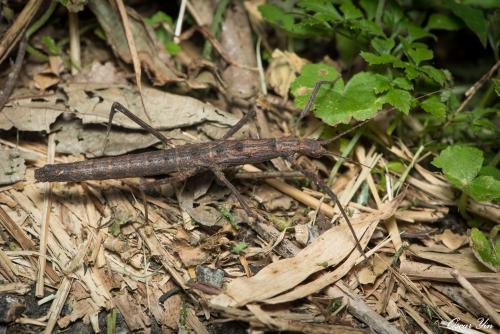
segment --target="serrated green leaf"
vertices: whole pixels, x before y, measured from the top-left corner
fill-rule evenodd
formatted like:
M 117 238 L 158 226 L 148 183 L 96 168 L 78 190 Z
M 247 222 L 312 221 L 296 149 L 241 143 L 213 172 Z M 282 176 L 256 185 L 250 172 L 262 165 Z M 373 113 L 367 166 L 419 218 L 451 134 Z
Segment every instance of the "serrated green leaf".
M 408 35 L 407 39 L 411 42 L 427 37 L 432 37 L 435 39 L 436 37 L 432 34 L 408 20 L 404 20 L 401 24 L 407 31 Z
M 421 73 L 418 67 L 412 64 L 406 63 L 404 67 L 404 71 L 405 75 L 409 80 L 413 80 L 417 78 L 421 75 Z
M 445 15 L 438 13 L 433 13 L 430 17 L 426 26 L 426 30 L 447 30 L 452 31 L 460 29 L 462 25 L 460 21 L 451 16 Z
M 304 108 L 307 103 L 315 85 L 318 81 L 327 80 L 333 81 L 340 76 L 339 72 L 334 67 L 323 64 L 307 64 L 302 67 L 300 75 L 291 83 L 291 91 L 295 99 L 294 103 L 297 108 Z M 315 103 L 322 95 L 323 97 L 328 89 L 324 84 L 319 91 Z M 342 79 L 339 79 L 335 84 L 343 85 Z
M 406 53 L 415 64 L 418 65 L 423 61 L 432 59 L 433 57 L 433 52 L 425 46 L 419 46 L 421 47 L 412 48 L 406 51 Z
M 444 174 L 450 182 L 451 184 L 463 190 L 478 174 L 482 166 L 484 160 L 482 151 L 473 147 L 458 145 L 448 147 L 440 153 L 440 155 L 433 159 L 432 164 L 437 167 L 442 169 Z
M 422 72 L 428 77 L 435 82 L 442 86 L 445 84 L 447 79 L 445 73 L 441 70 L 429 65 L 424 65 L 420 67 L 420 71 Z
M 474 254 L 478 260 L 489 268 L 496 272 L 500 271 L 500 242 L 497 241 L 494 246 L 487 237 L 480 230 L 476 228 L 472 228 L 470 238 L 470 244 L 473 250 Z
M 339 22 L 343 20 L 341 15 L 333 5 L 331 1 L 319 0 L 300 0 L 297 5 L 301 8 L 321 15 L 321 17 L 328 20 L 332 22 Z
M 477 201 L 495 201 L 500 199 L 500 181 L 496 179 L 492 176 L 479 176 L 472 180 L 471 183 L 466 186 L 465 192 Z
M 373 53 L 363 51 L 363 52 L 360 53 L 361 57 L 369 64 L 371 65 L 392 64 L 398 60 L 395 56 L 388 54 L 381 55 L 377 55 Z
M 336 85 L 325 94 L 317 99 L 315 114 L 318 117 L 324 122 L 330 125 L 335 125 L 339 123 L 348 123 L 353 118 L 357 120 L 364 120 L 374 116 L 384 103 L 383 98 L 377 97 L 375 93 L 376 88 L 380 85 L 380 75 L 369 72 L 360 72 L 353 76 L 349 82 L 343 87 L 340 85 Z
M 446 117 L 446 112 L 447 108 L 445 104 L 443 104 L 437 96 L 431 96 L 425 100 L 420 103 L 421 106 L 423 110 L 429 113 L 434 116 L 437 120 L 441 121 L 445 119 Z
M 393 85 L 394 87 L 398 87 L 402 89 L 410 91 L 411 90 L 413 90 L 413 85 L 409 81 L 402 77 L 399 77 L 393 80 Z
M 376 14 L 377 8 L 377 2 L 370 0 L 362 0 L 358 3 L 360 3 L 361 8 L 365 11 L 367 19 L 372 20 L 374 19 Z
M 381 27 L 374 22 L 369 20 L 363 19 L 356 21 L 356 26 L 364 32 L 375 36 L 381 36 L 385 37 L 384 33 Z
M 452 0 L 444 0 L 442 4 L 449 9 L 465 23 L 469 29 L 470 29 L 477 35 L 483 46 L 486 46 L 488 29 L 486 20 L 484 14 L 482 10 L 473 8 L 462 4 L 459 4 Z
M 344 15 L 344 18 L 348 20 L 352 20 L 364 17 L 362 13 L 356 6 L 355 7 L 351 1 L 343 1 L 341 5 L 340 4 L 340 9 Z
M 395 43 L 394 39 L 390 38 L 373 38 L 370 44 L 379 54 L 385 55 L 383 54 L 389 54 L 392 49 L 394 48 L 395 44 Z
M 412 98 L 411 94 L 408 91 L 399 89 L 391 89 L 384 97 L 384 101 L 404 113 L 408 114 L 410 109 Z

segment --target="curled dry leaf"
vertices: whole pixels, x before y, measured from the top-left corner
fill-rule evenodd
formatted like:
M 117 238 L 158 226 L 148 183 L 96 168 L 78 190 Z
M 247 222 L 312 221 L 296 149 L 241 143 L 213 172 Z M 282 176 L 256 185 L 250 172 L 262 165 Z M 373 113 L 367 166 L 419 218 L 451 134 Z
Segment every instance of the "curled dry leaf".
M 286 99 L 288 96 L 291 83 L 296 79 L 296 73 L 300 72 L 303 65 L 307 63 L 307 60 L 301 58 L 294 53 L 277 49 L 275 49 L 272 54 L 272 59 L 266 71 L 266 80 L 276 93 Z
M 454 233 L 451 230 L 447 229 L 441 234 L 435 236 L 436 240 L 440 241 L 447 247 L 452 250 L 454 250 L 458 249 L 464 245 L 468 242 L 468 239 L 467 235 L 463 235 Z

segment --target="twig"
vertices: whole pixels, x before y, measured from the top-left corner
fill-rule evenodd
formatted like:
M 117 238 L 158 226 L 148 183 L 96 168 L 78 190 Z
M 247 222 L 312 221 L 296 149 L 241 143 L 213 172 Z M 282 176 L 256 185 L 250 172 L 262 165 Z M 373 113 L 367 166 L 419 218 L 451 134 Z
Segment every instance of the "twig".
M 49 223 L 51 211 L 52 199 L 51 193 L 52 189 L 51 183 L 46 183 L 44 189 L 44 196 L 42 216 L 43 218 L 40 228 L 40 232 L 39 236 L 40 242 L 40 255 L 38 259 L 38 274 L 35 293 L 37 297 L 42 297 L 44 294 L 44 288 L 45 282 L 44 282 L 46 262 L 47 244 L 49 229 Z M 47 158 L 49 163 L 53 163 L 55 154 L 55 133 L 49 134 Z
M 22 39 L 19 45 L 14 65 L 10 73 L 9 73 L 7 81 L 4 88 L 0 93 L 0 111 L 2 110 L 9 98 L 17 82 L 17 81 L 25 55 L 27 43 L 27 39 L 26 34 Z
M 141 72 L 141 65 L 134 40 L 125 6 L 124 5 L 123 0 L 115 0 L 118 8 L 119 13 L 121 17 L 123 25 L 132 60 L 135 74 L 136 83 L 139 91 L 144 112 L 150 123 L 152 123 L 152 119 L 146 109 L 145 105 L 142 91 Z
M 23 9 L 14 22 L 11 27 L 7 30 L 3 36 L 3 38 L 0 42 L 0 63 L 2 63 L 10 52 L 15 46 L 25 30 L 43 2 L 38 0 L 30 0 Z
M 465 92 L 466 99 L 464 100 L 456 111 L 456 113 L 460 113 L 466 106 L 472 98 L 479 90 L 494 74 L 500 67 L 500 60 L 498 60 L 489 71 L 485 74 L 473 85 Z
M 484 310 L 499 327 L 500 325 L 500 317 L 495 310 L 488 302 L 466 278 L 457 270 L 452 270 L 451 274 L 463 288 L 469 292 L 481 306 Z
M 179 37 L 181 34 L 182 30 L 182 26 L 184 18 L 186 6 L 187 4 L 187 0 L 182 0 L 181 3 L 175 29 L 174 36 L 174 43 L 178 44 L 180 41 Z

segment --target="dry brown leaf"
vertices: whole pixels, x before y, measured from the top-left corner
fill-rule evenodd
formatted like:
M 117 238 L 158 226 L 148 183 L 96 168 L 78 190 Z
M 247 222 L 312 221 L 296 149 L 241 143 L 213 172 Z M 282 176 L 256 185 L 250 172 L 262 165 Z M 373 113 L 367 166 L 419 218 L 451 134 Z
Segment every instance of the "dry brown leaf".
M 276 93 L 286 99 L 287 99 L 291 83 L 296 79 L 296 73 L 299 73 L 303 65 L 307 63 L 307 60 L 301 58 L 294 53 L 277 49 L 275 49 L 272 54 L 272 58 L 266 72 L 266 80 Z
M 414 253 L 418 257 L 437 262 L 459 270 L 476 271 L 478 272 L 485 271 L 485 267 L 476 259 L 471 249 L 470 248 L 466 248 L 455 253 L 445 253 L 429 251 L 426 247 L 419 246 L 415 244 L 410 246 L 409 250 Z
M 60 79 L 59 77 L 53 74 L 49 73 L 40 73 L 35 75 L 33 80 L 34 80 L 35 87 L 43 91 L 44 91 L 53 86 L 59 83 Z
M 435 239 L 442 242 L 445 246 L 452 250 L 456 250 L 468 243 L 468 239 L 467 235 L 463 234 L 457 234 L 448 229 L 444 229 L 446 230 L 441 234 L 435 235 Z
M 184 245 L 179 245 L 175 249 L 181 260 L 186 267 L 190 267 L 198 265 L 204 263 L 210 257 L 204 250 L 199 247 L 194 248 L 190 246 Z
M 101 64 L 100 62 L 94 61 L 90 67 L 83 68 L 78 74 L 73 77 L 73 82 L 78 83 L 94 83 L 116 85 L 126 85 L 127 81 L 124 73 L 118 71 L 112 62 L 108 62 Z
M 264 301 L 281 293 L 291 289 L 299 284 L 312 274 L 339 263 L 355 249 L 355 243 L 347 225 L 343 224 L 332 228 L 316 239 L 293 258 L 284 259 L 273 263 L 264 268 L 256 275 L 250 278 L 240 278 L 232 281 L 228 286 L 226 292 L 230 297 L 234 299 L 237 305 L 242 305 L 256 301 Z M 381 219 L 386 219 L 392 215 L 399 201 L 394 201 L 385 205 L 381 210 L 356 218 L 351 221 L 358 237 L 363 240 L 363 244 L 367 243 L 376 226 Z M 360 254 L 351 260 L 351 266 L 355 263 Z M 315 286 L 315 292 L 319 286 Z M 331 245 L 339 245 L 334 247 Z
M 25 176 L 26 168 L 24 159 L 20 156 L 19 151 L 15 150 L 2 150 L 0 147 L 0 185 L 11 184 L 23 180 Z

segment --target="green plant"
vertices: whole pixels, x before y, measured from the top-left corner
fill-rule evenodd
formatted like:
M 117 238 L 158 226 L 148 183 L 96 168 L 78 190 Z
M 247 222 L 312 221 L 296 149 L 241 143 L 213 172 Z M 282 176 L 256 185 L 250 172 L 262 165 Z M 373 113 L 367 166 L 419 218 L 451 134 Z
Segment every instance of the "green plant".
M 172 55 L 177 55 L 181 51 L 181 47 L 177 44 L 173 42 L 173 21 L 171 17 L 162 11 L 159 11 L 150 17 L 145 19 L 146 23 L 154 28 L 155 34 L 158 39 L 162 44 L 167 52 Z
M 500 44 L 500 14 L 499 5 L 492 2 L 468 1 L 464 4 L 449 0 L 434 2 L 407 2 L 359 0 L 359 2 L 326 0 L 301 0 L 297 1 L 278 1 L 260 6 L 259 10 L 266 21 L 288 37 L 290 48 L 306 47 L 321 39 L 321 43 L 334 41 L 342 65 L 348 69 L 357 53 L 367 63 L 367 68 L 352 75 L 348 80 L 344 80 L 336 68 L 325 64 L 308 64 L 303 66 L 300 74 L 290 87 L 297 108 L 304 108 L 316 83 L 322 80 L 335 82 L 322 85 L 311 110 L 317 117 L 330 126 L 349 123 L 352 119 L 360 121 L 373 118 L 378 111 L 387 106 L 398 111 L 386 130 L 389 135 L 397 129 L 410 146 L 416 144 L 434 152 L 442 151 L 440 156 L 434 160 L 433 165 L 442 169 L 448 180 L 464 194 L 480 201 L 498 201 L 500 189 L 497 165 L 500 158 L 498 151 L 499 130 L 497 124 L 500 114 L 498 106 L 499 78 L 493 78 L 484 93 L 467 106 L 469 110 L 464 111 L 454 88 L 451 71 L 435 67 L 432 62 L 434 58 L 433 45 L 437 39 L 436 31 L 458 32 L 467 29 L 473 32 L 483 46 L 491 48 L 494 57 L 498 60 L 498 51 Z M 421 131 L 409 133 L 402 120 L 407 114 L 421 124 Z M 465 164 L 452 163 L 458 159 Z

